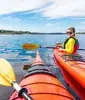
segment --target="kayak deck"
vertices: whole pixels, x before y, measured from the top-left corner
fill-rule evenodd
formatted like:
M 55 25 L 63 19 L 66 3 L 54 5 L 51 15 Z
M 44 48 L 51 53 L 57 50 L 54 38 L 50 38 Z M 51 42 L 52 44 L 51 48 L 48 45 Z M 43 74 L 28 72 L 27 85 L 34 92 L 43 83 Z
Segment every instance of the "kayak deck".
M 51 99 L 56 100 L 74 100 L 73 96 L 71 96 L 71 95 L 64 86 L 60 83 L 56 77 L 44 63 L 40 57 L 39 54 L 39 52 L 37 52 L 38 56 L 37 54 L 36 57 L 32 65 L 32 67 L 29 67 L 29 68 L 26 75 L 23 77 L 19 85 L 22 86 L 22 87 L 27 89 L 28 93 L 33 99 L 34 100 L 53 100 Z M 11 96 L 9 100 L 24 100 L 23 98 L 19 98 L 18 95 L 19 94 L 15 91 Z
M 65 79 L 70 85 L 77 93 L 82 99 L 83 100 L 85 100 L 85 94 L 84 96 L 85 90 L 85 60 L 82 56 L 77 53 L 73 54 L 72 55 L 64 52 L 59 52 L 58 49 L 54 49 L 54 56 L 56 65 L 59 65 L 60 68 L 62 73 L 63 73 L 63 75 Z

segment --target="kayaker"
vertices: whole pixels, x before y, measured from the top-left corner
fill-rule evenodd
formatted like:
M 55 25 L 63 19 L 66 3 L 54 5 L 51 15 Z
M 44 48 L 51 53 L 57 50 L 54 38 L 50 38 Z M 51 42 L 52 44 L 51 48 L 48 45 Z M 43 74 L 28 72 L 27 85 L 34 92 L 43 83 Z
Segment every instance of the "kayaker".
M 74 27 L 70 27 L 69 29 L 68 27 L 67 33 L 68 37 L 65 41 L 63 45 L 64 46 L 58 45 L 55 46 L 58 47 L 62 47 L 58 49 L 60 50 L 58 51 L 63 51 L 69 53 L 74 53 L 78 50 L 79 46 L 79 43 L 76 37 L 75 36 L 75 28 Z

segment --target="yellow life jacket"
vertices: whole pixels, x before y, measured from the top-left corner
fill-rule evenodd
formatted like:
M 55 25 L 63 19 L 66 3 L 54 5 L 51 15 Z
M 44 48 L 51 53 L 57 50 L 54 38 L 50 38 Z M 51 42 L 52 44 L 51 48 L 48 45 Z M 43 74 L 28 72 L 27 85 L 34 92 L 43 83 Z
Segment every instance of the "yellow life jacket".
M 74 37 L 70 37 L 69 39 L 68 37 L 64 43 L 64 49 L 67 51 L 65 52 L 72 53 L 73 53 L 77 51 L 79 47 L 79 43 L 77 39 Z

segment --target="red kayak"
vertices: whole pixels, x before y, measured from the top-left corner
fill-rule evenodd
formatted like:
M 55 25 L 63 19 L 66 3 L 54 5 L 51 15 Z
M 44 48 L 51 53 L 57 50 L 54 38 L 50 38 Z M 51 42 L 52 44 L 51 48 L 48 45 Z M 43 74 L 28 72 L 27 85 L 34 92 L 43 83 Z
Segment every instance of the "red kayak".
M 60 52 L 56 47 L 54 50 L 54 57 L 56 65 L 60 67 L 62 73 L 66 81 L 75 91 L 80 97 L 82 100 L 85 100 L 85 60 L 82 56 L 77 53 L 73 54 L 69 54 L 65 52 Z
M 67 90 L 58 80 L 54 74 L 49 70 L 48 66 L 46 66 L 40 57 L 38 50 L 36 56 L 36 57 L 32 65 L 30 66 L 32 67 L 29 67 L 28 71 L 21 81 L 19 85 L 22 87 L 27 89 L 28 93 L 33 100 L 74 100 L 73 96 L 71 96 L 71 95 Z M 18 92 L 16 91 L 15 90 L 9 99 L 10 100 L 25 100 L 24 98 L 20 98 L 18 95 Z

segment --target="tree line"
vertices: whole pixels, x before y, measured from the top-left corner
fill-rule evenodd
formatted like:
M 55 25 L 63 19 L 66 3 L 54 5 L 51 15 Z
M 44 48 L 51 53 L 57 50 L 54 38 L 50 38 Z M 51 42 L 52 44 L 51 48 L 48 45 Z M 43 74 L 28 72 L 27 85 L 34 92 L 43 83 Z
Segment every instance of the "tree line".
M 9 30 L 5 30 L 1 29 L 0 32 L 0 34 L 31 34 L 31 32 L 29 31 L 17 31 Z

